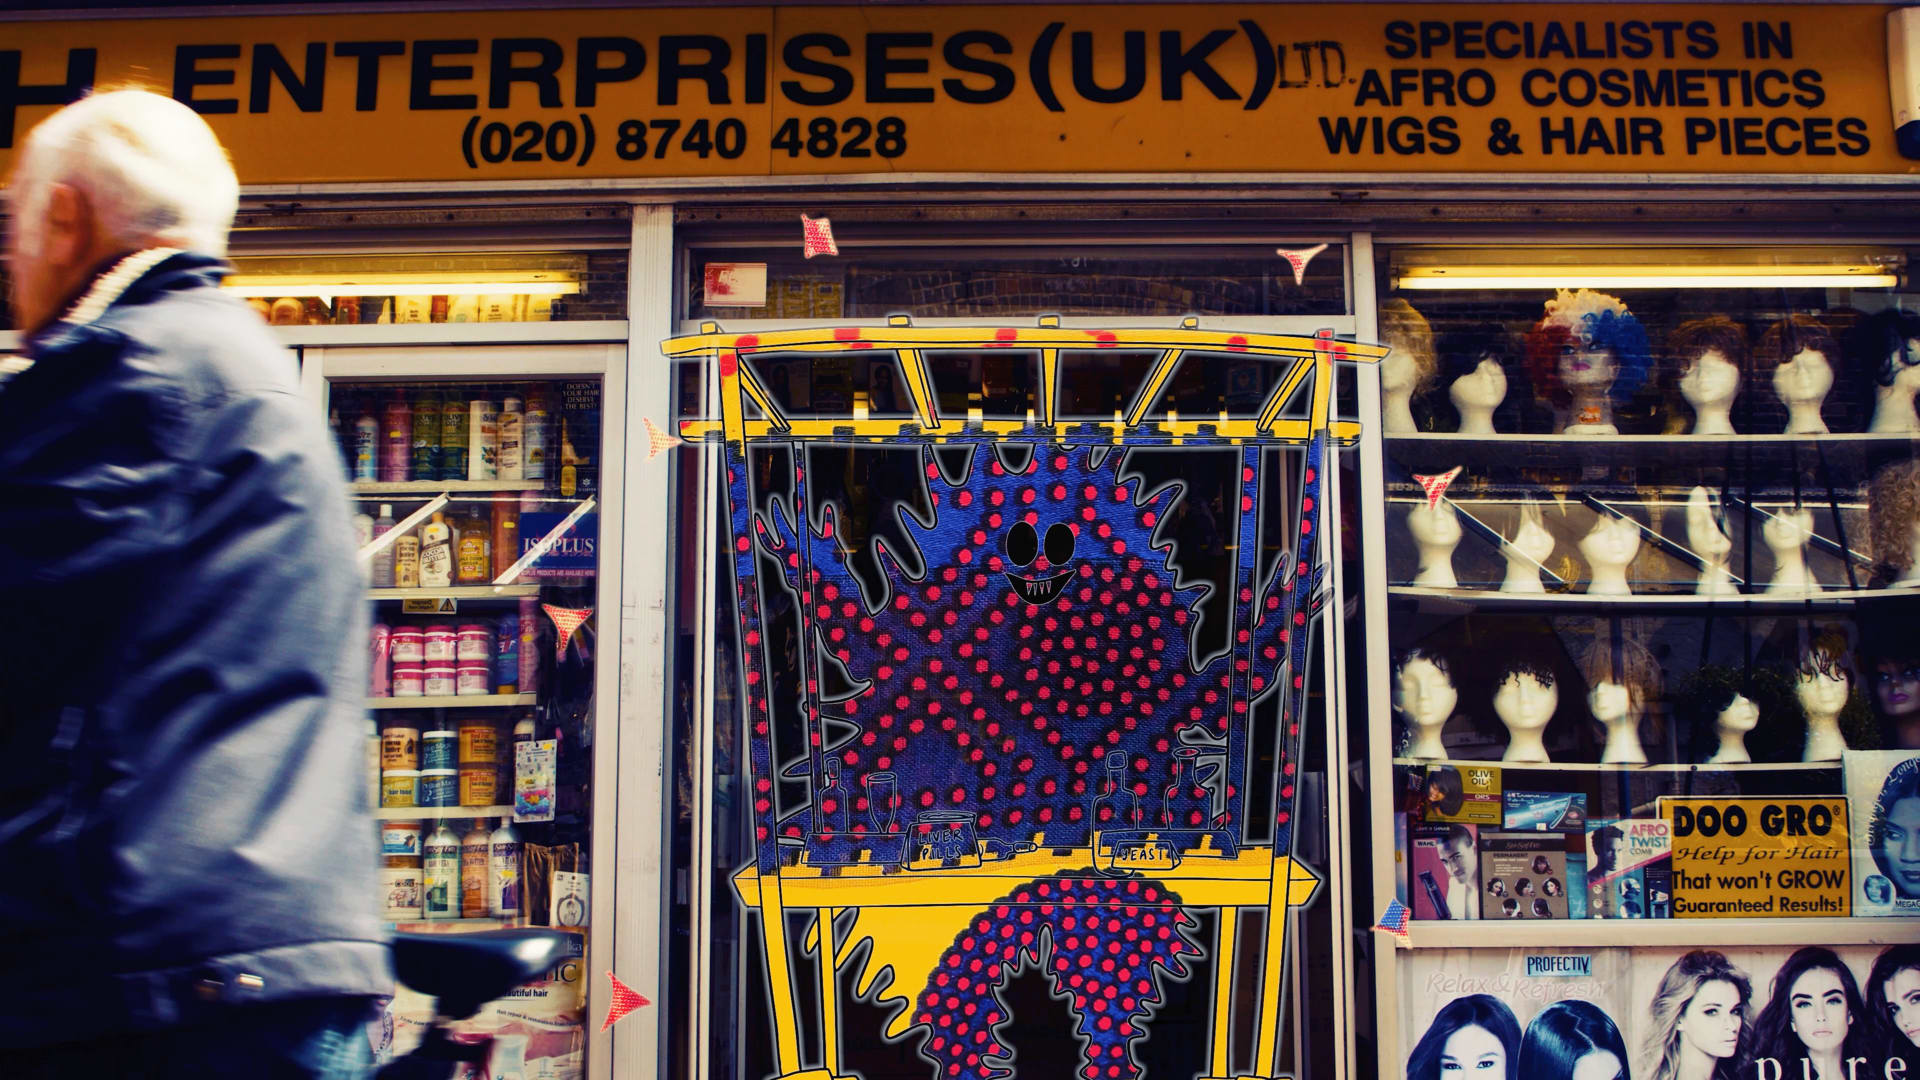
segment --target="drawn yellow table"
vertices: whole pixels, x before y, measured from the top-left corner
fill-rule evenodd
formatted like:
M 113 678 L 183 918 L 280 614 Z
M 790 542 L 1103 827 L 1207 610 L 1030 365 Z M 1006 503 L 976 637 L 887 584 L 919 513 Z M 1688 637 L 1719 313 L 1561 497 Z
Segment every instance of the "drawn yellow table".
M 1094 862 L 1087 848 L 1063 855 L 1040 850 L 966 869 L 913 872 L 868 865 L 826 868 L 801 865 L 783 868 L 775 878 L 765 878 L 751 865 L 734 876 L 733 885 L 743 905 L 758 908 L 773 1002 L 777 1054 L 782 1080 L 840 1080 L 838 1036 L 838 969 L 831 925 L 842 910 L 912 909 L 927 916 L 915 923 L 937 928 L 944 917 L 956 929 L 967 917 L 1006 897 L 1018 885 L 1057 874 L 1082 872 Z M 1244 908 L 1287 909 L 1310 902 L 1320 882 L 1312 870 L 1266 848 L 1246 848 L 1231 858 L 1186 858 L 1175 868 L 1149 875 L 1178 894 L 1184 907 L 1220 909 L 1219 935 L 1215 948 L 1215 995 L 1208 1079 L 1226 1079 L 1238 915 Z M 810 909 L 819 913 L 808 943 L 818 945 L 824 1067 L 801 1069 L 797 1004 L 779 989 L 792 986 L 785 914 L 788 909 Z M 1287 916 L 1266 920 L 1255 1063 L 1273 1062 L 1280 1030 Z M 951 940 L 936 928 L 923 931 L 942 941 Z M 911 980 L 925 973 L 896 973 L 896 978 Z M 1257 1080 L 1266 1080 L 1272 1074 L 1255 1072 Z M 830 940 L 816 942 L 823 928 Z

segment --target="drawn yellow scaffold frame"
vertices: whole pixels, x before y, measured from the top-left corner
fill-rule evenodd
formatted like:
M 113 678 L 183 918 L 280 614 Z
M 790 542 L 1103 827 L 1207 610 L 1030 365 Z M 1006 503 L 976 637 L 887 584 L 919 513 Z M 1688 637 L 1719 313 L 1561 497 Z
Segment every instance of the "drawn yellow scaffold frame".
M 1307 336 L 1201 330 L 1191 317 L 1178 328 L 1062 329 L 1056 316 L 1043 316 L 1036 327 L 916 327 L 902 315 L 881 326 L 812 328 L 753 334 L 721 332 L 716 322 L 661 345 L 668 358 L 719 361 L 721 419 L 683 421 L 680 434 L 691 442 L 721 437 L 739 457 L 753 443 L 1013 440 L 1091 445 L 1102 437 L 1116 445 L 1304 444 L 1324 429 L 1333 445 L 1350 446 L 1359 438 L 1359 424 L 1331 419 L 1334 360 L 1375 364 L 1387 354 L 1386 346 L 1334 341 L 1330 332 Z M 798 1008 L 791 995 L 771 994 L 780 1080 L 842 1080 L 838 1041 L 839 957 L 833 919 L 848 908 L 964 908 L 974 911 L 1000 900 L 1016 885 L 1090 865 L 1091 851 L 1060 856 L 1041 850 L 971 868 L 923 876 L 870 865 L 822 868 L 800 863 L 766 876 L 750 863 L 731 878 L 742 905 L 758 909 L 770 987 L 793 986 L 785 913 L 794 908 L 817 912 L 805 946 L 818 950 L 823 1052 L 821 1068 L 801 1067 Z M 1321 882 L 1311 870 L 1270 847 L 1248 847 L 1225 859 L 1190 859 L 1154 877 L 1178 891 L 1184 906 L 1220 909 L 1208 1080 L 1228 1079 L 1239 916 L 1244 907 L 1284 913 L 1265 921 L 1254 1059 L 1258 1069 L 1277 1059 L 1288 909 L 1309 903 Z M 912 419 L 787 417 L 741 357 L 758 353 L 843 353 L 853 350 L 897 354 L 915 410 Z M 985 419 L 976 408 L 963 418 L 940 415 L 925 352 L 937 349 L 1038 351 L 1042 366 L 1037 413 L 1022 420 Z M 1292 363 L 1254 417 L 1147 417 L 1186 354 L 1210 352 L 1265 356 Z M 1060 351 L 1104 348 L 1160 351 L 1128 410 L 1108 421 L 1062 423 L 1057 411 Z M 1315 378 L 1307 417 L 1282 418 L 1284 407 L 1308 376 Z M 747 416 L 744 401 L 751 401 L 761 415 Z M 1248 1080 L 1280 1080 L 1258 1071 Z

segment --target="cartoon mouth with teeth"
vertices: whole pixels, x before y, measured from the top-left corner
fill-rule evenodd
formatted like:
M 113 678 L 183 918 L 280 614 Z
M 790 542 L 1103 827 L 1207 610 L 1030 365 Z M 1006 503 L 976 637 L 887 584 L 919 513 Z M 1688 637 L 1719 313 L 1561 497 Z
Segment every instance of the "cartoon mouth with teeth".
M 1041 607 L 1053 603 L 1062 593 L 1073 576 L 1071 568 L 1047 577 L 1030 578 L 1003 571 L 1016 595 L 1029 604 Z M 1041 550 L 1040 538 L 1032 524 L 1023 520 L 1015 523 L 1008 535 L 1005 546 L 1006 554 L 1013 565 L 1023 567 L 1033 563 Z M 1071 527 L 1063 523 L 1055 523 L 1049 527 L 1045 535 L 1045 558 L 1049 567 L 1061 567 L 1073 558 L 1076 537 Z

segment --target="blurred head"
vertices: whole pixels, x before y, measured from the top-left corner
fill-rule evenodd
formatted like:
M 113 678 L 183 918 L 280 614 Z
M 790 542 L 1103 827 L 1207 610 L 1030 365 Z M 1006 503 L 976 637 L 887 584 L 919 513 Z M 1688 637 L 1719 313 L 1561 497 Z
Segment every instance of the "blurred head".
M 1652 1080 L 1672 1080 L 1678 1076 L 1683 1044 L 1714 1059 L 1734 1059 L 1741 1048 L 1743 1030 L 1751 996 L 1751 985 L 1745 974 L 1731 964 L 1723 954 L 1709 950 L 1698 950 L 1685 954 L 1670 967 L 1663 977 L 1650 1007 L 1652 1027 L 1648 1039 L 1649 1056 L 1656 1064 Z
M 1440 1080 L 1444 1077 L 1459 1077 L 1463 1080 L 1502 1080 L 1519 1074 L 1514 1072 L 1521 1037 L 1518 1024 L 1511 1010 L 1498 999 L 1483 993 L 1453 999 L 1436 1014 L 1433 1023 L 1408 1055 L 1406 1075 L 1409 1080 Z
M 184 104 L 148 91 L 123 90 L 94 94 L 56 112 L 29 132 L 18 154 L 7 194 L 12 224 L 8 248 L 16 322 L 21 331 L 36 331 L 57 317 L 108 259 L 150 247 L 167 246 L 223 257 L 238 201 L 238 182 L 228 157 L 203 119 Z

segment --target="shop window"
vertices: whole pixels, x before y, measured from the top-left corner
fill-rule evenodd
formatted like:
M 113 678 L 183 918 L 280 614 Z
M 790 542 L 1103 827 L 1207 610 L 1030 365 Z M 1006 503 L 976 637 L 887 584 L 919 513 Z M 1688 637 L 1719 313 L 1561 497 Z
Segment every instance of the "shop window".
M 1038 314 L 1182 317 L 1189 314 L 1227 316 L 1338 315 L 1347 313 L 1343 248 L 1330 246 L 1304 261 L 1298 281 L 1289 259 L 1273 246 L 1183 245 L 1177 248 L 1086 248 L 1067 253 L 1028 254 L 1006 246 L 863 251 L 848 243 L 838 258 L 802 260 L 779 248 L 696 249 L 689 260 L 686 317 L 741 320 L 875 318 L 902 312 L 924 318 L 1024 317 Z M 724 302 L 709 285 L 740 264 L 764 269 L 764 303 L 757 291 Z
M 1709 962 L 1738 971 L 1735 1022 L 1726 1049 L 1766 1076 L 1809 1054 L 1783 1018 L 1807 963 L 1867 972 L 1904 930 L 1853 930 L 1846 919 L 1920 914 L 1920 880 L 1888 845 L 1920 771 L 1919 514 L 1920 295 L 1906 283 L 1909 248 L 1401 248 L 1381 252 L 1380 338 L 1395 349 L 1381 367 L 1386 534 L 1365 539 L 1384 568 L 1392 667 L 1370 675 L 1393 715 L 1392 762 L 1377 761 L 1373 781 L 1405 794 L 1392 819 L 1402 901 L 1412 909 L 1412 952 L 1382 963 L 1406 1001 L 1398 1060 L 1439 1048 L 1452 1017 L 1506 1010 L 1533 1028 L 1592 1012 L 1591 1027 L 1630 1047 L 1662 1044 L 1651 990 Z M 1599 981 L 1565 1017 L 1503 992 L 1486 1004 L 1428 990 L 1514 970 L 1513 939 L 1533 920 L 1569 920 L 1564 935 L 1593 966 L 1632 975 Z M 1690 919 L 1687 931 L 1660 937 L 1717 951 L 1643 950 L 1644 933 L 1599 929 L 1610 919 Z M 1897 1047 L 1912 1048 L 1901 1036 L 1857 1050 L 1878 1071 Z M 1832 919 L 1784 936 L 1757 920 Z M 1657 1053 L 1665 1076 L 1673 1040 Z

